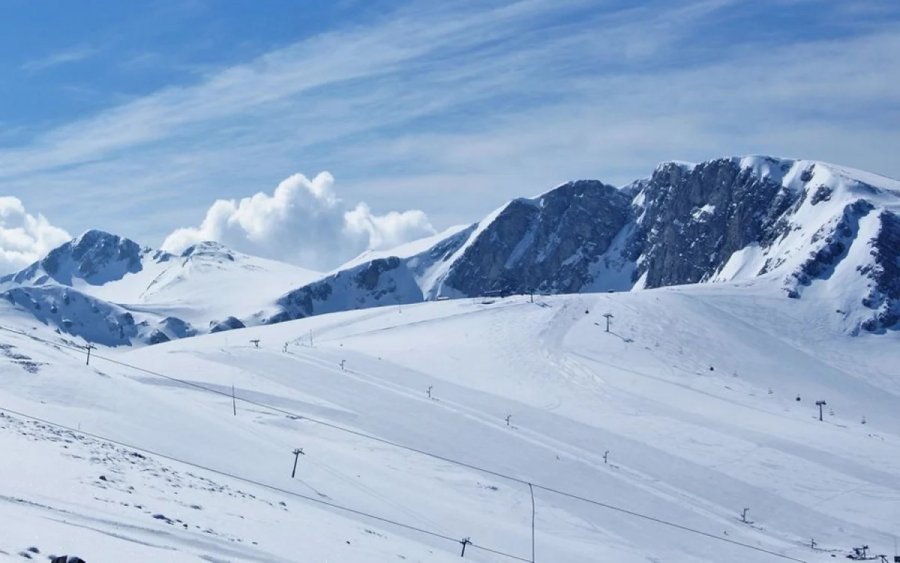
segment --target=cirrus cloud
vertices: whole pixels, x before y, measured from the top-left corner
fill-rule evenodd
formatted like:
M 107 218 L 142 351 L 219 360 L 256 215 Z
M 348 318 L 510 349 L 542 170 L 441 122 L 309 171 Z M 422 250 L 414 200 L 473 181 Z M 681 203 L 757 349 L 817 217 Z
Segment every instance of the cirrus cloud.
M 373 213 L 368 204 L 361 202 L 352 207 L 337 197 L 334 188 L 334 177 L 325 170 L 311 179 L 298 173 L 283 180 L 271 194 L 261 192 L 241 199 L 221 199 L 214 202 L 199 226 L 178 229 L 170 234 L 162 245 L 165 250 L 177 252 L 201 241 L 216 241 L 243 252 L 273 259 L 282 260 L 319 270 L 330 269 L 366 250 L 384 249 L 436 233 L 427 216 L 420 210 L 394 211 L 381 215 Z
M 25 267 L 45 256 L 52 249 L 66 242 L 72 238 L 65 230 L 54 226 L 41 214 L 35 215 L 29 213 L 20 199 L 10 196 L 2 196 L 0 200 L 0 274 L 7 274 Z

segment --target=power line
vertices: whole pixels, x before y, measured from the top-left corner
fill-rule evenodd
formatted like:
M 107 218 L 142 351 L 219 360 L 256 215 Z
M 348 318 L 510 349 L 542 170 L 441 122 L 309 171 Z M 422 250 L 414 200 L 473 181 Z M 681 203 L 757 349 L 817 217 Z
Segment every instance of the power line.
M 803 560 L 799 559 L 752 545 L 721 537 L 693 528 L 626 509 L 570 493 L 535 484 L 534 487 L 549 492 L 615 511 L 691 533 L 697 534 L 702 536 L 760 552 L 777 557 L 801 563 L 807 563 Z
M 806 561 L 760 547 L 723 537 L 673 522 L 557 489 L 493 470 L 379 437 L 312 417 L 294 412 L 261 402 L 237 396 L 239 401 L 274 412 L 310 422 L 355 436 L 466 468 L 525 486 L 576 500 L 649 521 L 683 531 L 787 560 L 806 563 Z M 211 393 L 231 398 L 231 394 L 217 389 L 161 373 L 107 357 L 94 354 L 94 358 Z M 57 343 L 17 330 L 0 325 L 0 330 L 22 335 L 44 343 L 77 351 L 84 352 L 84 348 L 62 343 Z
M 76 435 L 82 435 L 161 458 L 176 462 L 212 473 L 274 491 L 356 515 L 365 517 L 380 522 L 458 544 L 463 540 L 423 528 L 403 523 L 383 517 L 285 489 L 272 485 L 192 462 L 146 448 L 133 445 L 100 435 L 80 430 L 7 408 L 0 407 L 0 411 L 16 416 L 68 431 Z M 469 547 L 515 560 L 531 563 L 531 560 L 467 541 Z

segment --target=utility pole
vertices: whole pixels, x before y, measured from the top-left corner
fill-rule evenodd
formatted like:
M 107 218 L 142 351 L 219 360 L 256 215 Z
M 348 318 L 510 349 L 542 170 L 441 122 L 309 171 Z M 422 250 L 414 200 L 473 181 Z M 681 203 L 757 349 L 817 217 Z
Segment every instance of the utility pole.
M 606 332 L 609 333 L 610 331 L 610 324 L 612 317 L 613 319 L 613 314 L 607 313 L 603 315 L 606 319 Z
M 87 358 L 86 365 L 90 365 L 90 361 L 91 353 L 92 349 L 93 349 L 97 348 L 91 344 L 88 344 L 86 348 L 87 350 Z
M 233 415 L 236 416 L 236 407 L 235 388 L 233 384 L 232 386 L 232 390 L 233 408 Z
M 819 420 L 823 422 L 823 406 L 827 405 L 826 401 L 823 400 L 819 400 L 815 402 L 819 409 Z
M 534 488 L 533 484 L 529 483 L 529 488 L 531 497 L 532 505 L 532 511 L 531 534 L 532 551 L 531 562 L 534 563 L 535 561 L 535 538 L 536 516 L 536 512 L 534 492 Z
M 295 456 L 295 461 L 293 467 L 292 475 L 291 478 L 294 479 L 296 474 L 297 466 L 299 458 L 299 455 L 305 455 L 305 454 L 302 448 L 298 448 L 293 451 L 293 453 Z
M 461 557 L 465 557 L 465 553 L 467 546 L 471 544 L 471 540 L 468 537 L 463 539 L 459 542 L 462 544 L 462 548 Z

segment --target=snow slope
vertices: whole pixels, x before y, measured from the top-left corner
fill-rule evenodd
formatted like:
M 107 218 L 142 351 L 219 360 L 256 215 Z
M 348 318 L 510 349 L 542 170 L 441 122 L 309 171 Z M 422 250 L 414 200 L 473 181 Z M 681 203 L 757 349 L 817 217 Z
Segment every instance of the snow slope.
M 0 306 L 0 326 L 23 328 L 30 337 L 0 330 L 0 407 L 65 424 L 75 432 L 54 430 L 8 413 L 0 421 L 0 447 L 15 454 L 0 460 L 0 522 L 0 557 L 34 546 L 44 553 L 75 553 L 91 562 L 111 560 L 130 552 L 141 560 L 318 561 L 459 561 L 459 539 L 531 560 L 531 497 L 523 483 L 447 461 L 456 460 L 536 484 L 536 561 L 578 563 L 603 561 L 760 562 L 785 559 L 724 541 L 728 540 L 808 562 L 832 561 L 864 542 L 877 554 L 891 551 L 900 503 L 900 335 L 896 332 L 850 338 L 843 333 L 841 316 L 816 302 L 817 296 L 786 300 L 768 287 L 715 284 L 627 293 L 458 300 L 360 310 L 194 338 L 126 352 L 102 349 L 95 354 L 189 381 L 188 385 L 96 358 L 84 367 L 84 354 L 33 339 L 59 337 L 11 307 Z M 404 523 L 451 539 L 428 535 L 299 499 L 292 492 Z M 709 537 L 547 491 L 544 486 L 707 533 Z M 181 463 L 105 443 L 78 433 L 77 428 L 177 458 Z M 469 546 L 466 560 L 498 562 L 512 559 Z M 277 487 L 281 492 L 182 464 L 186 461 Z M 339 430 L 335 426 L 439 455 L 439 459 Z M 290 478 L 294 448 L 303 448 L 296 480 Z M 815 400 L 828 401 L 820 423 Z M 604 313 L 612 314 L 612 331 L 606 334 Z M 231 385 L 239 400 L 232 414 Z M 745 507 L 753 524 L 740 521 Z
M 130 276 L 116 283 L 107 284 L 94 290 L 93 294 L 105 300 L 127 304 L 134 308 L 151 310 L 179 317 L 203 330 L 213 320 L 221 320 L 229 316 L 247 316 L 258 311 L 272 301 L 274 297 L 320 277 L 320 273 L 284 263 L 241 254 L 214 242 L 204 242 L 191 247 L 162 267 L 148 268 L 140 275 Z

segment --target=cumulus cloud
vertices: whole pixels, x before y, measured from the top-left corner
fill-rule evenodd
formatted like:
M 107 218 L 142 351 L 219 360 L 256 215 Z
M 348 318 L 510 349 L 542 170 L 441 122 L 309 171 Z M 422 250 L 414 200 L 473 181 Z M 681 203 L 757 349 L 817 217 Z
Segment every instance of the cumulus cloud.
M 394 211 L 381 215 L 374 214 L 367 203 L 361 202 L 352 207 L 338 198 L 334 190 L 334 178 L 329 172 L 321 172 L 312 179 L 298 173 L 282 181 L 271 195 L 263 192 L 238 200 L 217 200 L 209 209 L 200 226 L 178 229 L 166 238 L 162 248 L 177 253 L 191 245 L 204 241 L 217 241 L 236 250 L 260 256 L 287 261 L 314 269 L 328 270 L 366 250 L 385 249 L 435 233 L 426 213 L 418 210 Z
M 33 215 L 27 212 L 22 202 L 17 197 L 5 196 L 0 198 L 0 274 L 7 274 L 21 269 L 42 258 L 52 249 L 66 242 L 72 238 L 65 230 L 55 227 L 42 215 Z

